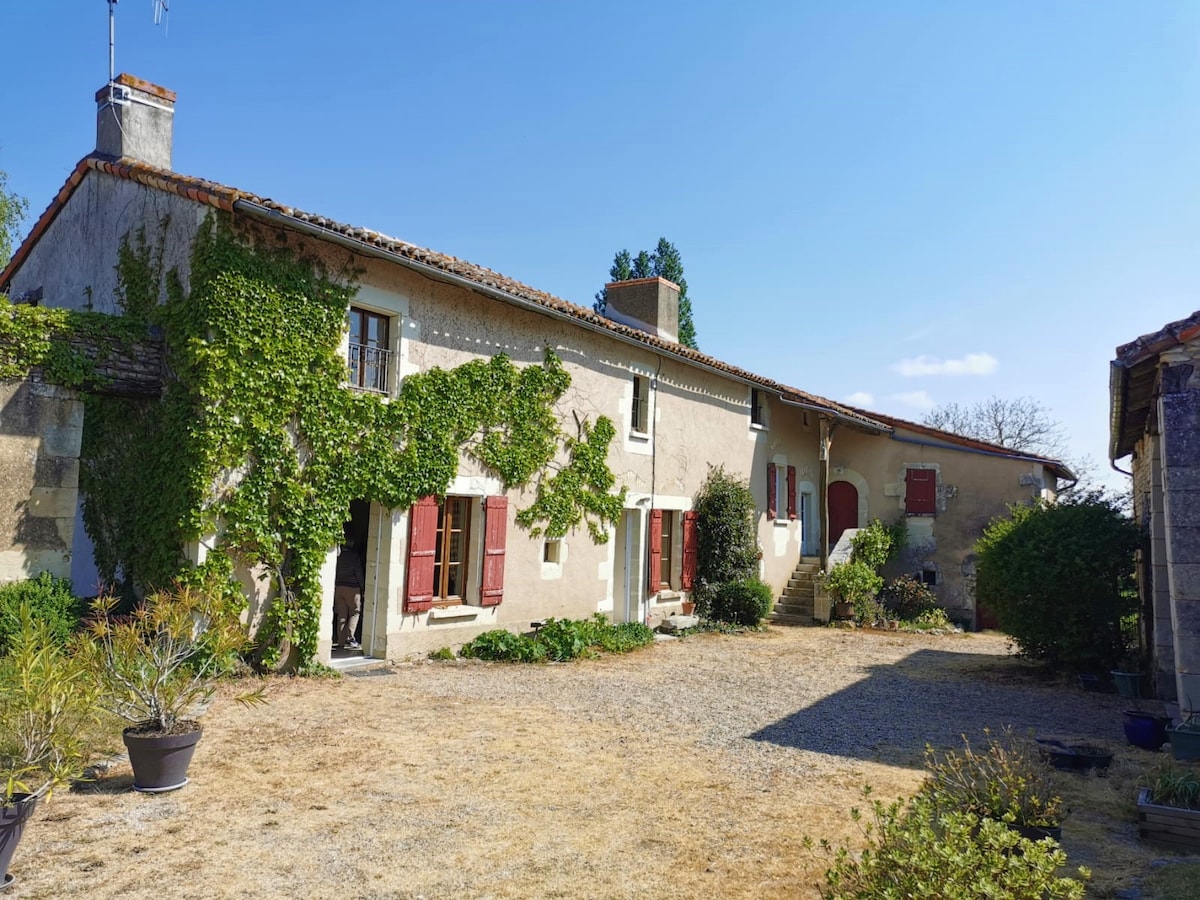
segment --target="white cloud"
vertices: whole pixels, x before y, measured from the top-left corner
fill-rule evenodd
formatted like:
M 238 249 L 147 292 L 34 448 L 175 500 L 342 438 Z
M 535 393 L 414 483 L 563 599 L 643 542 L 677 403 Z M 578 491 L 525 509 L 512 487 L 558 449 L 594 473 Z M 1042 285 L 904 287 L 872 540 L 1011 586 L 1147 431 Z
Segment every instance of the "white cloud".
M 861 391 L 856 391 L 845 398 L 843 402 L 849 405 L 863 407 L 870 406 L 874 401 L 873 395 L 867 392 Z
M 998 366 L 998 360 L 989 353 L 969 353 L 959 359 L 942 359 L 926 355 L 903 359 L 892 366 L 893 370 L 906 377 L 947 375 L 948 376 L 969 376 L 988 375 L 994 373 Z
M 925 410 L 931 409 L 936 405 L 935 402 L 928 392 L 923 390 L 903 392 L 890 395 L 889 399 L 910 406 Z

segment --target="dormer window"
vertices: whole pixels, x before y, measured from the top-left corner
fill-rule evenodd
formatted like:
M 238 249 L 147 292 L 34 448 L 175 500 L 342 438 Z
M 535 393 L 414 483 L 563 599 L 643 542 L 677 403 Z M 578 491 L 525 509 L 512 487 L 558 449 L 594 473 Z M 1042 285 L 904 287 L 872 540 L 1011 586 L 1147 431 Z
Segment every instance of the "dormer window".
M 386 395 L 389 391 L 392 356 L 389 340 L 389 317 L 360 308 L 351 307 L 349 317 L 348 380 L 351 387 L 364 391 Z

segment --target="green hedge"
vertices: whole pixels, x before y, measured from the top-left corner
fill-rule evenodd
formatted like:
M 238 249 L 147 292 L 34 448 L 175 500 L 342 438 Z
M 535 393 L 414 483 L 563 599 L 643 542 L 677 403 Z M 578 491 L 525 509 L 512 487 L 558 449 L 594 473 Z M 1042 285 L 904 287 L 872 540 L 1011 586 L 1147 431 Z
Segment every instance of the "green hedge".
M 78 627 L 86 611 L 86 604 L 73 594 L 70 579 L 58 578 L 46 571 L 32 579 L 0 585 L 0 655 L 6 653 L 20 631 L 19 609 L 22 603 L 27 604 L 34 618 L 46 623 L 50 634 L 60 643 L 64 643 Z

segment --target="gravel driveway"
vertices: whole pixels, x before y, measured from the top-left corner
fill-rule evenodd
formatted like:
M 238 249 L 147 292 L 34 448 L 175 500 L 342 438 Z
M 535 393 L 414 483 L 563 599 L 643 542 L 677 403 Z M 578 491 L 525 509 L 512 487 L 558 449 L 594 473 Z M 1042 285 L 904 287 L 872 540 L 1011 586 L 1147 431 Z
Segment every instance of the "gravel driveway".
M 12 864 L 18 880 L 6 897 L 813 897 L 818 874 L 801 845 L 804 834 L 842 838 L 854 834 L 845 816 L 866 780 L 885 798 L 910 792 L 919 781 L 923 745 L 957 746 L 960 734 L 1011 725 L 1043 735 L 1120 743 L 1120 699 L 1040 684 L 1007 655 L 1004 639 L 985 635 L 930 637 L 774 627 L 763 633 L 737 636 L 703 635 L 667 642 L 627 656 L 541 666 L 424 661 L 339 680 L 272 679 L 268 706 L 248 710 L 220 696 L 204 720 L 205 732 L 186 789 L 160 797 L 133 794 L 128 770 L 119 768 L 83 791 L 57 794 L 33 820 Z

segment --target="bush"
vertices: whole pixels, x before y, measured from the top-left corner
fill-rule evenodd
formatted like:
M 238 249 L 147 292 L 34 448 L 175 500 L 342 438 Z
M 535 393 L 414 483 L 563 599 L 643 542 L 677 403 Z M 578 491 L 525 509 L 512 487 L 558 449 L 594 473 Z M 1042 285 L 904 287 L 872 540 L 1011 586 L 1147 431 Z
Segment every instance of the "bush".
M 1009 517 L 992 521 L 976 545 L 977 560 L 976 599 L 996 613 L 1001 628 L 1012 636 L 1023 656 L 1043 661 L 1054 668 L 1083 671 L 1107 671 L 1126 653 L 1128 636 L 1122 629 L 1122 620 L 1137 610 L 1137 597 L 1133 588 L 1134 554 L 1140 543 L 1140 530 L 1113 502 L 1095 493 L 1056 504 L 1011 507 Z
M 84 602 L 73 595 L 70 579 L 57 578 L 47 571 L 33 579 L 0 585 L 0 655 L 9 649 L 20 630 L 20 607 L 25 604 L 34 618 L 46 624 L 49 636 L 61 645 L 77 630 L 86 609 Z
M 594 654 L 594 648 L 617 653 L 627 652 L 654 642 L 653 633 L 644 624 L 632 622 L 613 625 L 601 614 L 597 613 L 587 620 L 577 620 L 548 618 L 537 633 L 532 635 L 520 635 L 504 630 L 486 631 L 461 648 L 460 655 L 467 658 L 522 662 L 534 662 L 546 660 L 565 661 Z
M 863 900 L 940 898 L 1006 900 L 1081 900 L 1084 896 L 1084 881 L 1091 875 L 1083 866 L 1078 869 L 1079 880 L 1056 874 L 1068 857 L 1055 841 L 1029 841 L 999 822 L 969 812 L 942 809 L 927 796 L 920 793 L 906 804 L 897 801 L 887 806 L 877 800 L 871 802 L 871 819 L 864 823 L 861 811 L 855 808 L 851 815 L 866 835 L 867 847 L 857 856 L 844 847 L 834 848 L 825 840 L 819 844 L 832 864 L 825 872 L 825 900 Z
M 949 618 L 945 610 L 939 607 L 935 607 L 924 611 L 911 618 L 902 620 L 901 625 L 902 629 L 912 631 L 948 630 L 955 627 Z
M 884 583 L 883 578 L 876 574 L 872 566 L 855 558 L 854 560 L 834 566 L 825 578 L 825 586 L 835 601 L 853 603 L 855 620 L 861 624 L 872 624 L 882 616 L 882 609 L 876 598 Z
M 873 569 L 878 569 L 895 556 L 904 546 L 908 531 L 902 521 L 890 526 L 884 525 L 881 520 L 875 517 L 866 528 L 858 530 L 851 540 L 852 558 L 867 565 Z
M 758 552 L 754 497 L 747 483 L 734 478 L 719 466 L 710 469 L 707 479 L 694 500 L 693 508 L 696 514 L 697 554 L 697 575 L 694 595 L 700 616 L 721 621 L 734 621 L 724 618 L 727 605 L 721 598 L 722 591 L 731 583 L 758 579 Z
M 980 817 L 998 820 L 1008 824 L 1031 827 L 1057 827 L 1062 821 L 1062 804 L 1047 776 L 1046 767 L 1034 742 L 1015 735 L 1010 727 L 995 737 L 985 728 L 986 748 L 977 752 L 965 736 L 963 752 L 948 751 L 940 754 L 927 746 L 925 767 L 930 776 L 921 791 L 941 809 L 966 811 Z
M 930 587 L 912 576 L 904 575 L 893 579 L 884 587 L 884 605 L 901 621 L 912 621 L 933 610 L 940 610 L 935 596 Z
M 769 614 L 773 601 L 773 593 L 770 586 L 756 577 L 750 577 L 718 585 L 711 595 L 709 615 L 716 620 L 736 625 L 747 626 L 757 626 Z

